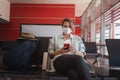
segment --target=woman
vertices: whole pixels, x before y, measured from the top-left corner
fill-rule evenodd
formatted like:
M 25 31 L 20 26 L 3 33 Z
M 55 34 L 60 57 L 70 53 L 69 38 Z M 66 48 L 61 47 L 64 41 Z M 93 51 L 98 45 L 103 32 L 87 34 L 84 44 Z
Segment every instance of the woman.
M 85 53 L 85 47 L 83 43 L 81 38 L 72 34 L 71 34 L 74 30 L 74 26 L 72 20 L 68 18 L 65 18 L 62 22 L 62 28 L 63 32 L 62 34 L 52 38 L 51 43 L 50 41 L 49 52 L 54 58 L 52 59 L 53 63 L 53 67 L 57 73 L 65 74 L 69 74 L 68 75 L 69 80 L 91 80 L 91 78 L 86 64 L 84 58 L 83 60 Z

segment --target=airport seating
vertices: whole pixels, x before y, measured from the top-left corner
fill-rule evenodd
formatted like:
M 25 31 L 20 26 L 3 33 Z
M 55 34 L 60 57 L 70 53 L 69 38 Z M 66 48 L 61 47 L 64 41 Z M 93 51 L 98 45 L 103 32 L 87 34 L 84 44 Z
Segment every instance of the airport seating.
M 62 78 L 67 78 L 67 75 L 63 74 L 59 74 L 55 72 L 51 72 L 47 70 L 50 68 L 50 64 L 49 66 L 51 58 L 50 57 L 48 52 L 47 54 L 49 44 L 50 37 L 38 37 L 39 41 L 40 41 L 39 44 L 41 46 L 38 46 L 39 48 L 37 56 L 38 57 L 36 63 L 40 65 L 36 65 L 38 66 L 33 68 L 32 69 L 23 71 L 17 70 L 12 70 L 7 68 L 3 66 L 0 66 L 0 77 L 6 78 L 4 79 L 6 80 L 10 80 L 12 78 L 38 78 L 42 80 L 50 79 L 52 77 L 58 77 L 64 79 Z M 91 72 L 91 76 L 96 77 L 96 74 L 95 73 L 91 71 L 90 74 Z M 45 52 L 46 54 L 44 54 Z M 3 55 L 4 57 L 4 54 Z
M 39 48 L 37 54 L 36 64 L 35 62 L 36 65 L 33 65 L 33 68 L 26 70 L 13 70 L 8 68 L 3 65 L 0 65 L 0 77 L 4 78 L 6 80 L 11 80 L 13 78 L 28 78 L 32 79 L 33 78 L 37 78 L 38 80 L 38 78 L 42 80 L 45 80 L 44 77 L 45 79 L 45 75 L 43 73 L 43 68 L 45 71 L 46 67 L 46 66 L 44 62 L 44 61 L 47 59 L 43 60 L 43 51 L 44 53 L 47 49 L 48 45 L 48 43 L 46 48 L 45 44 L 46 46 L 46 42 L 49 42 L 49 39 L 45 37 L 40 37 L 36 39 L 40 40 L 39 41 L 39 47 L 38 45 Z M 14 44 L 14 41 L 10 42 L 9 41 L 9 45 L 8 42 L 3 42 L 6 44 L 2 46 L 7 47 L 6 50 L 8 50 L 8 46 L 9 47 L 13 46 L 11 45 Z M 5 52 L 4 55 L 1 50 L 1 54 L 3 54 L 0 56 L 4 56 Z
M 97 49 L 96 42 L 84 42 L 86 49 L 86 59 L 92 56 L 92 57 L 96 58 L 95 59 L 93 63 L 93 66 L 97 61 L 98 63 L 98 58 L 100 55 L 101 54 L 97 52 Z
M 109 58 L 109 76 L 113 76 L 118 77 L 120 78 L 120 75 L 119 77 L 120 73 L 120 62 L 119 64 L 120 58 L 120 46 L 119 48 L 120 44 L 120 39 L 107 39 L 105 40 L 108 52 Z

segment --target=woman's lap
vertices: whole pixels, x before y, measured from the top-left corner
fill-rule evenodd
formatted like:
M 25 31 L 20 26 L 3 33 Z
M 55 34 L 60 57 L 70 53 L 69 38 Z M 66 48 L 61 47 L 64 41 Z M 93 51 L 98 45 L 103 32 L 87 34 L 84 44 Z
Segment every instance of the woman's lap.
M 75 68 L 77 65 L 77 64 L 82 62 L 83 61 L 82 57 L 81 57 L 77 55 L 71 55 L 67 54 L 69 55 L 63 55 L 57 58 L 53 63 L 56 70 L 56 72 L 63 73 L 68 73 L 68 72 L 71 68 Z

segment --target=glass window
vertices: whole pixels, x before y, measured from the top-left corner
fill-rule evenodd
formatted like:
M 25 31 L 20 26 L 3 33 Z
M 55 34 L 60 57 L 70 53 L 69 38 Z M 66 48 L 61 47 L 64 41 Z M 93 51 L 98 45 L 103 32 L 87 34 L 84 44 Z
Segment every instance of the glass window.
M 105 26 L 105 39 L 109 39 L 110 37 L 110 33 L 111 35 L 110 30 L 110 26 L 109 24 L 106 28 Z
M 120 39 L 120 20 L 119 20 L 115 21 L 114 25 L 115 23 L 114 34 L 114 38 L 116 39 Z
M 101 31 L 100 33 L 101 27 L 101 20 L 100 19 L 102 18 L 98 18 L 95 22 L 97 22 L 95 24 L 96 28 L 95 26 L 96 36 L 96 43 L 100 43 L 101 42 L 100 39 L 100 35 Z

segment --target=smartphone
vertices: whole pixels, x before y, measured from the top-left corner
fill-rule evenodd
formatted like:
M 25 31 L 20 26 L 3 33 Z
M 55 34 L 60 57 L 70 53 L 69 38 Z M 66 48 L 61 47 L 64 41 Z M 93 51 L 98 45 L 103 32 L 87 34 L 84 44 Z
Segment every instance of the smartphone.
M 70 45 L 69 43 L 64 43 L 64 49 L 69 49 Z

